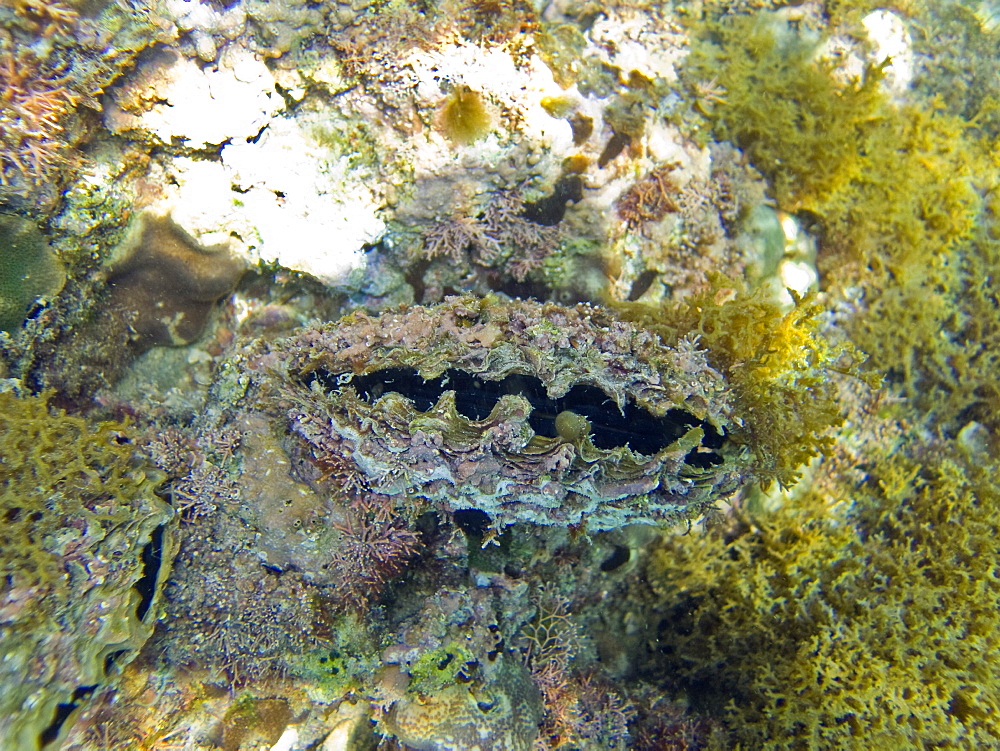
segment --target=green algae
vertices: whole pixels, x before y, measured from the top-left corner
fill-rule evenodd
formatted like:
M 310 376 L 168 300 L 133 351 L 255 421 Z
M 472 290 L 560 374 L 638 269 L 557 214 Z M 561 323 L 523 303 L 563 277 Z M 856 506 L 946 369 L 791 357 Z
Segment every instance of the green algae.
M 468 682 L 469 665 L 476 664 L 476 657 L 466 648 L 455 641 L 444 646 L 421 653 L 409 668 L 411 679 L 409 690 L 421 694 L 433 693 L 454 685 L 460 682 L 460 678 Z
M 793 34 L 776 16 L 761 14 L 754 16 L 739 16 L 728 22 L 707 24 L 697 35 L 685 64 L 685 74 L 723 91 L 708 111 L 717 138 L 734 142 L 769 179 L 781 207 L 790 208 L 808 202 L 812 197 L 827 193 L 853 177 L 858 169 L 852 164 L 856 141 L 878 116 L 883 97 L 877 85 L 881 77 L 880 69 L 871 65 L 861 79 L 842 83 L 832 76 L 834 62 L 816 57 L 819 39 Z
M 819 489 L 769 515 L 742 518 L 742 531 L 732 540 L 716 534 L 687 545 L 680 537 L 669 540 L 656 552 L 653 570 L 674 604 L 659 636 L 668 657 L 665 668 L 679 677 L 698 704 L 722 715 L 736 738 L 748 747 L 803 749 L 838 748 L 987 747 L 997 738 L 1000 688 L 996 673 L 1000 610 L 993 550 L 1000 521 L 996 460 L 981 465 L 945 444 L 905 446 L 889 441 L 866 455 L 874 470 L 862 486 L 842 477 L 828 494 Z M 837 500 L 855 503 L 847 523 L 831 510 Z
M 45 239 L 30 220 L 10 215 L 0 215 L 0 331 L 12 331 L 20 327 L 30 305 L 35 299 L 56 294 L 61 290 L 65 281 L 65 271 Z
M 808 217 L 818 226 L 820 264 L 827 290 L 821 303 L 810 301 L 812 324 L 796 328 L 814 343 L 794 342 L 770 362 L 779 366 L 797 351 L 811 363 L 824 309 L 837 304 L 850 311 L 838 319 L 851 347 L 871 353 L 870 366 L 888 377 L 881 397 L 859 397 L 857 384 L 836 376 L 844 364 L 828 358 L 828 378 L 787 393 L 792 414 L 805 393 L 817 398 L 811 418 L 832 417 L 837 399 L 850 415 L 832 439 L 811 449 L 823 459 L 811 467 L 808 479 L 771 511 L 738 509 L 726 529 L 697 538 L 667 537 L 654 554 L 649 575 L 662 596 L 658 618 L 663 672 L 704 715 L 722 719 L 731 734 L 727 742 L 749 747 L 809 749 L 829 748 L 980 747 L 994 744 L 998 706 L 995 541 L 1000 524 L 996 461 L 1000 316 L 991 282 L 1000 270 L 998 163 L 979 124 L 990 118 L 943 95 L 892 102 L 878 85 L 882 68 L 872 65 L 860 79 L 846 79 L 835 63 L 817 57 L 821 36 L 796 35 L 769 13 L 704 22 L 687 68 L 722 93 L 703 112 L 719 137 L 735 140 L 769 179 L 779 208 Z M 729 322 L 702 339 L 730 381 L 753 349 L 732 360 L 740 341 L 754 339 L 731 316 L 748 302 L 738 294 L 730 314 L 713 311 L 710 295 L 694 301 L 678 326 L 665 311 L 661 329 L 704 329 L 701 318 Z M 748 369 L 751 400 L 772 375 Z M 842 19 L 859 15 L 844 2 L 835 13 Z M 763 411 L 782 408 L 780 397 Z
M 725 93 L 707 115 L 719 137 L 734 139 L 769 178 L 779 208 L 811 217 L 820 227 L 819 265 L 829 287 L 863 287 L 865 312 L 845 322 L 853 342 L 872 355 L 872 364 L 946 421 L 955 420 L 970 403 L 993 404 L 995 389 L 989 388 L 996 306 L 976 292 L 976 280 L 993 278 L 997 261 L 990 230 L 995 214 L 992 196 L 1000 177 L 994 157 L 971 124 L 945 106 L 940 98 L 896 104 L 879 88 L 880 67 L 870 67 L 862 79 L 845 81 L 832 62 L 816 56 L 822 39 L 793 34 L 770 13 L 705 24 L 688 62 L 688 73 L 715 82 Z M 947 362 L 967 363 L 976 360 L 976 374 L 965 368 L 950 372 Z

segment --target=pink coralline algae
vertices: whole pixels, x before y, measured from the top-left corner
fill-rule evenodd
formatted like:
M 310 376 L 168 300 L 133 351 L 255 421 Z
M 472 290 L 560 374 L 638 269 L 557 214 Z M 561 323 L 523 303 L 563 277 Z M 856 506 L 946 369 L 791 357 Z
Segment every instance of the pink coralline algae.
M 287 448 L 302 477 L 321 492 L 354 487 L 392 498 L 397 507 L 420 511 L 476 509 L 487 514 L 496 529 L 509 524 L 576 525 L 593 532 L 635 523 L 665 523 L 698 518 L 719 498 L 741 486 L 752 472 L 750 453 L 739 439 L 742 427 L 723 377 L 710 367 L 692 339 L 675 348 L 664 346 L 654 335 L 598 307 L 457 296 L 435 306 L 403 308 L 376 316 L 356 312 L 334 323 L 305 327 L 284 340 L 252 342 L 234 357 L 227 370 L 240 378 L 240 407 L 278 420 L 289 441 Z

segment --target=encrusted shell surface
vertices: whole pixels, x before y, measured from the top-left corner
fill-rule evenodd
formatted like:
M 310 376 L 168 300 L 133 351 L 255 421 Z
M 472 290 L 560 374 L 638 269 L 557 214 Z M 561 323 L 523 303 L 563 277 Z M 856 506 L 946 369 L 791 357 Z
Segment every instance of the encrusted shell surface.
M 748 452 L 730 437 L 741 427 L 724 380 L 692 342 L 670 349 L 650 333 L 618 319 L 603 308 L 458 296 L 436 306 L 406 307 L 377 316 L 356 312 L 334 323 L 307 327 L 282 340 L 251 344 L 230 365 L 230 373 L 252 373 L 245 398 L 251 408 L 280 414 L 307 480 L 322 485 L 336 470 L 341 482 L 449 510 L 476 509 L 487 514 L 496 526 L 519 522 L 583 526 L 596 532 L 638 522 L 655 523 L 697 517 L 720 496 L 737 488 L 749 474 Z
M 98 686 L 111 683 L 151 636 L 159 614 L 160 602 L 176 547 L 174 510 L 154 493 L 163 478 L 136 463 L 127 426 L 118 422 L 89 425 L 83 418 L 50 411 L 45 397 L 16 397 L 10 392 L 0 394 L 0 518 L 5 526 L 0 534 L 0 748 L 26 751 L 43 747 L 57 747 L 74 714 Z

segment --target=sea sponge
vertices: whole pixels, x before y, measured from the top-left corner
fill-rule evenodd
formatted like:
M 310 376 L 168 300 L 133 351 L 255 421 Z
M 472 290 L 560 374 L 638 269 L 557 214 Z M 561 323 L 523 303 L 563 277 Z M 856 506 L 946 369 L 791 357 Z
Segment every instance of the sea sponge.
M 82 418 L 50 410 L 44 397 L 22 397 L 0 392 L 0 675 L 0 734 L 6 747 L 30 750 L 57 740 L 70 715 L 96 687 L 112 679 L 148 639 L 159 614 L 160 599 L 175 549 L 172 509 L 154 494 L 162 476 L 139 463 L 128 425 L 117 423 L 90 424 Z

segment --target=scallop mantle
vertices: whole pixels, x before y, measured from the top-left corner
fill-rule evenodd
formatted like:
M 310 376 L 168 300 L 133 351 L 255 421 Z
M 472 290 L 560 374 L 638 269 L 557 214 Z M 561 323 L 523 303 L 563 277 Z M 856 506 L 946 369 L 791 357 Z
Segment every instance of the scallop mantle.
M 710 366 L 692 338 L 670 348 L 652 334 L 598 307 L 462 296 L 431 306 L 408 306 L 375 316 L 356 311 L 336 322 L 304 327 L 285 339 L 252 342 L 230 365 L 229 372 L 250 374 L 244 397 L 249 408 L 278 416 L 304 479 L 328 493 L 339 483 L 397 497 L 398 505 L 451 511 L 475 509 L 486 513 L 497 528 L 514 523 L 577 525 L 592 532 L 638 523 L 662 524 L 699 518 L 719 498 L 739 488 L 751 474 L 750 451 L 737 439 L 743 428 L 723 376 Z M 586 428 L 560 435 L 557 416 L 565 423 Z

